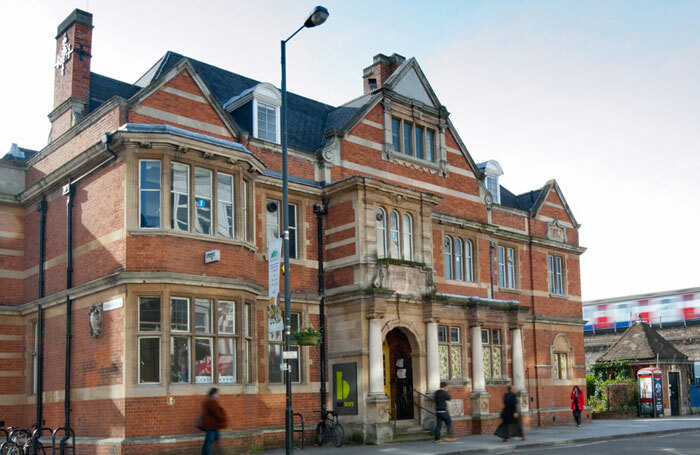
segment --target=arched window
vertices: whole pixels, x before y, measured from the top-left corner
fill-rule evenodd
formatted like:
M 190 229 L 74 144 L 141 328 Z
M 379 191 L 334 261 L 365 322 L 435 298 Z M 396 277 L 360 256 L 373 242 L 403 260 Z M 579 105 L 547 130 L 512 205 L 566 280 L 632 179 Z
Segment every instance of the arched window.
M 463 266 L 462 259 L 463 255 L 462 246 L 462 240 L 456 237 L 454 241 L 454 256 L 455 260 L 454 267 L 454 279 L 459 280 L 463 280 Z
M 403 217 L 403 259 L 406 260 L 413 261 L 412 224 L 412 218 L 410 214 L 404 212 Z
M 444 257 L 445 267 L 445 279 L 453 279 L 452 258 L 452 240 L 449 236 L 445 236 L 445 241 L 444 245 L 445 253 Z
M 464 262 L 465 272 L 465 280 L 470 282 L 474 282 L 473 267 L 473 253 L 472 242 L 469 240 L 465 240 Z
M 376 224 L 377 234 L 376 232 L 377 240 L 377 257 L 382 258 L 386 257 L 386 213 L 381 207 L 377 207 L 376 212 Z
M 552 377 L 555 379 L 563 380 L 571 378 L 572 376 L 573 350 L 567 337 L 563 334 L 558 334 L 555 338 L 551 347 L 552 359 Z
M 399 216 L 397 212 L 392 210 L 390 214 L 390 222 L 389 230 L 390 228 L 389 249 L 389 257 L 400 259 L 400 221 Z

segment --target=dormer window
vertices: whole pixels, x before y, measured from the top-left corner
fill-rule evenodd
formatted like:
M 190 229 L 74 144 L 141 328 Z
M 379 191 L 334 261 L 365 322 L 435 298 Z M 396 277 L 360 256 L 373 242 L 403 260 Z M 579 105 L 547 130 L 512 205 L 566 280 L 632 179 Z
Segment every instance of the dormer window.
M 486 176 L 485 180 L 487 189 L 491 194 L 493 198 L 493 203 L 500 203 L 500 191 L 498 181 L 498 177 L 490 176 Z
M 261 83 L 233 97 L 224 104 L 224 108 L 230 113 L 240 127 L 248 131 L 256 138 L 280 144 L 281 135 L 280 125 L 281 94 L 272 84 Z
M 277 108 L 274 106 L 259 102 L 257 104 L 257 132 L 255 137 L 273 142 L 278 142 L 277 137 Z
M 500 204 L 500 192 L 499 177 L 503 175 L 503 171 L 499 163 L 493 159 L 479 164 L 476 166 L 481 170 L 482 170 L 485 176 L 485 183 L 486 188 L 492 197 L 493 203 Z

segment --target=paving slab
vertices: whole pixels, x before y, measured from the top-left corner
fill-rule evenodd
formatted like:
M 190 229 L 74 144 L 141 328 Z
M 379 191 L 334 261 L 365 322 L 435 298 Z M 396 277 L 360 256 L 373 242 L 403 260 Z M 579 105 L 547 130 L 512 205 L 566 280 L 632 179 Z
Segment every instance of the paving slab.
M 594 420 L 579 427 L 567 426 L 537 427 L 526 432 L 527 440 L 515 439 L 505 443 L 493 435 L 469 435 L 460 437 L 454 442 L 444 442 L 439 444 L 431 441 L 425 442 L 396 443 L 383 445 L 345 445 L 339 449 L 328 444 L 323 447 L 307 447 L 303 450 L 296 448 L 294 453 L 306 455 L 326 454 L 343 455 L 456 455 L 501 452 L 519 449 L 616 439 L 637 435 L 639 436 L 679 432 L 700 431 L 700 416 L 612 420 Z M 265 455 L 284 455 L 284 448 L 265 451 Z

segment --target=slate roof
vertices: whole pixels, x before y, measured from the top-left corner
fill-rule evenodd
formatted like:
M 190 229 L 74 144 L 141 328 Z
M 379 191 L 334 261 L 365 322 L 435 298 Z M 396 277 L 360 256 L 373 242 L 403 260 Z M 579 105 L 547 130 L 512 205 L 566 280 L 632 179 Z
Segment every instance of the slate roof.
M 0 158 L 11 162 L 20 163 L 24 163 L 28 160 L 33 156 L 39 152 L 25 148 L 20 147 L 13 143 L 9 151 L 5 155 Z
M 543 188 L 531 191 L 518 195 L 516 195 L 508 190 L 504 187 L 500 186 L 501 205 L 508 207 L 526 211 L 531 211 L 535 205 L 543 189 Z
M 682 363 L 687 361 L 688 357 L 677 349 L 669 342 L 658 333 L 655 329 L 645 322 L 639 321 L 628 328 L 618 341 L 608 348 L 597 360 L 599 362 L 615 360 L 626 360 L 644 362 L 649 361 L 656 361 L 657 355 L 659 361 Z
M 96 73 L 90 73 L 90 88 L 88 96 L 88 113 L 93 111 L 106 101 L 116 95 L 128 99 L 140 90 L 140 87 L 130 84 L 108 77 L 100 75 Z

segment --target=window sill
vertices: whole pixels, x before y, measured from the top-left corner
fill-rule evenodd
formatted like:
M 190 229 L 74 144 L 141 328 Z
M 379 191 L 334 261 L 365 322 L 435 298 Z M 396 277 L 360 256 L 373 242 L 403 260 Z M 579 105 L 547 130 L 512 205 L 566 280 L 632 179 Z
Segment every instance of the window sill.
M 184 238 L 209 242 L 223 244 L 234 245 L 243 247 L 253 252 L 257 252 L 257 247 L 253 244 L 242 240 L 202 234 L 198 234 L 170 229 L 129 229 L 128 234 L 134 236 L 167 236 Z
M 550 298 L 554 298 L 559 299 L 568 300 L 569 296 L 565 294 L 559 294 L 551 293 L 549 294 Z
M 396 151 L 392 148 L 384 149 L 389 151 L 383 154 L 384 159 L 397 162 L 400 164 L 415 168 L 435 174 L 443 175 L 444 169 L 438 163 L 419 158 Z
M 479 283 L 475 281 L 470 281 L 451 279 L 444 279 L 444 283 L 447 284 L 454 285 L 458 285 L 472 287 L 479 287 Z
M 486 379 L 486 385 L 495 386 L 501 386 L 510 384 L 510 379 L 508 378 L 501 378 L 497 379 Z
M 521 289 L 513 288 L 507 288 L 497 287 L 495 288 L 497 292 L 504 292 L 518 294 L 522 294 L 522 290 Z
M 440 382 L 444 382 L 448 385 L 446 386 L 455 387 L 466 387 L 470 385 L 471 383 L 472 382 L 468 379 L 447 379 L 441 378 Z

